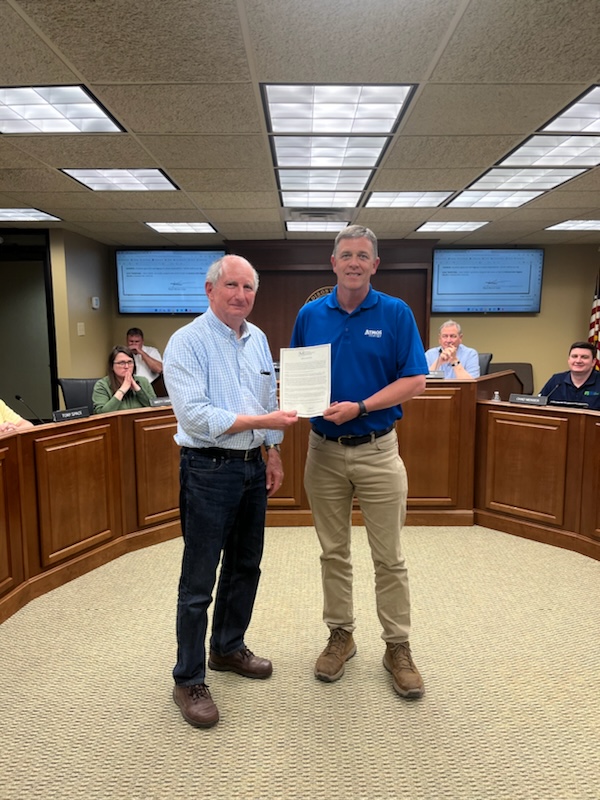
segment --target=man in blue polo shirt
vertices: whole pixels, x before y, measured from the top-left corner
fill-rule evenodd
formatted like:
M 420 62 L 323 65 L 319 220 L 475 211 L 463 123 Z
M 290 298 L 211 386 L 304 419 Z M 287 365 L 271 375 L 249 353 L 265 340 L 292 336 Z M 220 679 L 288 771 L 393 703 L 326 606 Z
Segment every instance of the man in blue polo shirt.
M 391 674 L 394 688 L 402 697 L 422 697 L 425 684 L 412 659 L 409 643 L 410 603 L 407 571 L 399 542 L 406 511 L 407 485 L 406 471 L 399 455 L 395 423 L 402 415 L 401 404 L 424 391 L 428 368 L 421 339 L 411 310 L 402 300 L 375 291 L 369 284 L 379 265 L 376 236 L 367 228 L 355 225 L 343 229 L 336 238 L 331 262 L 338 281 L 333 293 L 307 303 L 299 312 L 292 335 L 293 348 L 331 343 L 331 404 L 320 417 L 313 417 L 305 473 L 305 485 L 322 551 L 321 560 L 324 601 L 323 618 L 330 631 L 328 643 L 315 664 L 315 677 L 330 683 L 342 677 L 346 662 L 357 652 L 353 636 L 355 625 L 352 595 L 351 514 L 354 495 L 360 503 L 374 563 L 377 610 L 386 646 L 383 664 Z
M 600 411 L 600 371 L 595 369 L 597 349 L 591 342 L 580 341 L 572 344 L 569 350 L 568 362 L 569 370 L 565 372 L 554 374 L 543 387 L 540 394 L 544 396 L 548 396 L 551 400 L 573 402 L 586 403 L 591 410 Z

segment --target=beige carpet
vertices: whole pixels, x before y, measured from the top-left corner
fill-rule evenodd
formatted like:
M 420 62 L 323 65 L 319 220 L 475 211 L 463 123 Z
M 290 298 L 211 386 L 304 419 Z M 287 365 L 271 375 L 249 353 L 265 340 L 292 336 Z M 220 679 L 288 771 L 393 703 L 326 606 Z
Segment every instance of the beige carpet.
M 600 796 L 600 564 L 576 554 L 481 528 L 407 528 L 403 539 L 411 575 L 414 612 L 412 646 L 428 690 L 424 700 L 409 702 L 397 697 L 381 664 L 383 649 L 373 603 L 372 569 L 363 528 L 354 529 L 358 652 L 339 683 L 328 685 L 313 679 L 313 662 L 328 636 L 321 621 L 318 549 L 313 528 L 268 529 L 261 590 L 247 642 L 254 651 L 273 658 L 275 671 L 271 681 L 252 681 L 227 673 L 209 673 L 210 688 L 222 714 L 218 727 L 207 731 L 188 727 L 171 700 L 171 671 L 174 654 L 174 616 L 181 541 L 171 541 L 126 556 L 35 601 L 0 626 L 0 800 L 180 800 L 296 800 L 393 800 L 598 800 Z

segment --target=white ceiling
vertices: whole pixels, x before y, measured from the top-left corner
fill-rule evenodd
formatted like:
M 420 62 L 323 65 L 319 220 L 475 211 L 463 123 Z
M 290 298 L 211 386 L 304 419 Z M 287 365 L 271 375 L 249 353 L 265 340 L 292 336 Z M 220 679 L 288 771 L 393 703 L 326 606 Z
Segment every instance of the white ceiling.
M 417 84 L 416 92 L 368 189 L 375 191 L 461 191 L 600 79 L 600 3 L 596 0 L 0 0 L 0 86 L 84 84 L 127 131 L 120 134 L 0 135 L 0 208 L 33 207 L 62 218 L 58 223 L 0 223 L 0 227 L 62 227 L 111 245 L 212 245 L 235 239 L 332 239 L 332 234 L 286 233 L 260 94 L 261 83 Z M 544 227 L 569 219 L 600 219 L 600 167 L 595 168 L 520 208 L 468 209 L 453 208 L 355 209 L 351 221 L 371 227 L 380 238 L 438 238 L 441 242 L 473 245 L 510 244 L 600 243 L 600 232 L 545 231 Z M 175 192 L 93 192 L 62 173 L 59 168 L 161 168 L 182 190 Z M 471 233 L 417 234 L 414 229 L 429 220 L 489 220 L 489 224 Z M 219 234 L 157 234 L 143 222 L 211 222 Z

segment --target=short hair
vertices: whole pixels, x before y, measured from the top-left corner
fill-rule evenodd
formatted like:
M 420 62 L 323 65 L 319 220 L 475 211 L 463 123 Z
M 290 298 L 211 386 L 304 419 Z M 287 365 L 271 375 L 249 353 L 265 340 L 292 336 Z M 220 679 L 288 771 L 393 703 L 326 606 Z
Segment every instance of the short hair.
M 457 328 L 458 334 L 462 336 L 462 329 L 460 324 L 453 320 L 449 319 L 442 324 L 439 329 L 440 335 L 444 328 L 452 326 Z
M 569 356 L 573 349 L 587 349 L 592 353 L 592 357 L 595 359 L 597 355 L 597 347 L 592 343 L 588 341 L 578 341 L 570 345 L 569 352 Z
M 377 238 L 373 232 L 368 228 L 358 225 L 350 225 L 340 231 L 335 239 L 333 251 L 332 255 L 335 256 L 340 241 L 347 239 L 365 238 L 371 242 L 373 249 L 374 257 L 377 258 L 378 254 L 378 247 Z
M 228 258 L 232 257 L 241 258 L 247 262 L 253 271 L 254 277 L 254 291 L 257 292 L 259 285 L 259 276 L 255 268 L 244 258 L 240 256 L 236 256 L 235 254 L 227 254 L 211 264 L 206 274 L 205 281 L 214 286 L 221 277 L 223 269 L 224 263 Z
M 126 336 L 127 338 L 131 336 L 140 336 L 143 340 L 144 336 L 143 331 L 138 327 L 132 327 L 127 331 Z

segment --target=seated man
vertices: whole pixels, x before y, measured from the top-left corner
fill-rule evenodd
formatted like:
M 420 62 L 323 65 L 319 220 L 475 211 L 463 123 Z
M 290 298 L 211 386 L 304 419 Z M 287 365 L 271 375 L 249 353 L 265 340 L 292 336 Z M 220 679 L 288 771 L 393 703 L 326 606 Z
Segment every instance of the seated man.
M 569 350 L 568 362 L 569 370 L 565 372 L 554 374 L 543 387 L 540 393 L 543 396 L 548 396 L 550 400 L 587 403 L 590 409 L 600 412 L 600 371 L 595 369 L 595 361 L 598 349 L 591 343 L 584 341 L 572 343 Z
M 134 373 L 138 376 L 146 378 L 149 382 L 153 382 L 163 372 L 162 358 L 161 354 L 155 347 L 144 346 L 144 336 L 141 328 L 130 328 L 127 332 L 127 346 L 133 354 L 135 362 Z
M 24 419 L 11 409 L 0 399 L 0 435 L 23 429 L 32 428 L 33 424 L 28 420 Z
M 439 332 L 439 346 L 431 348 L 425 353 L 430 372 L 442 371 L 445 379 L 474 379 L 480 377 L 479 356 L 477 351 L 462 344 L 462 330 L 460 325 L 452 320 L 448 320 L 441 325 Z

